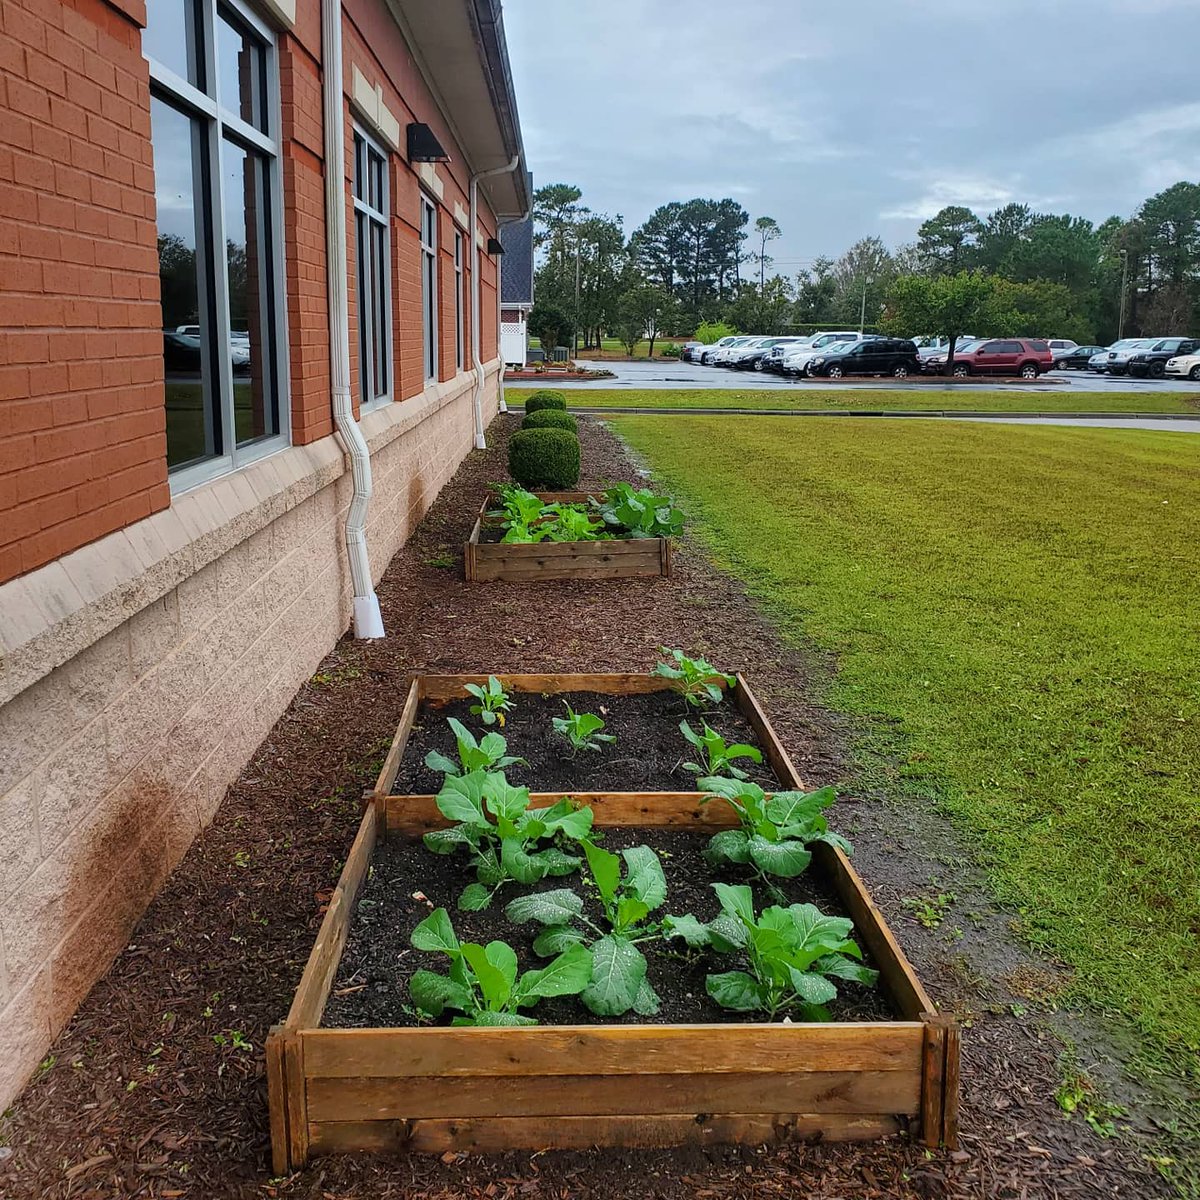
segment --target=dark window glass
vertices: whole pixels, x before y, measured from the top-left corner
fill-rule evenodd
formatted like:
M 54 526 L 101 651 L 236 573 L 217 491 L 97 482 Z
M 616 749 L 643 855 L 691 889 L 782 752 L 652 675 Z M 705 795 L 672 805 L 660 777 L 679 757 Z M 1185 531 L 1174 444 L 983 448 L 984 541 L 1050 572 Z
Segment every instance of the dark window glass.
M 1046 351 L 1049 347 L 1045 341 L 1041 340 L 1032 340 L 1028 343 L 1032 349 L 1038 352 Z M 1018 351 L 1019 353 L 1020 348 L 1019 344 L 1017 344 Z
M 436 248 L 436 211 L 431 203 L 422 197 L 420 202 L 421 208 L 422 307 L 424 358 L 424 371 L 426 380 L 436 377 L 437 372 L 437 310 L 438 300 Z
M 388 249 L 387 202 L 387 164 L 382 152 L 356 132 L 354 153 L 355 173 L 353 188 L 355 196 L 358 284 L 357 291 L 358 309 L 360 398 L 364 404 L 387 398 L 391 388 L 389 319 L 390 309 L 390 269 Z
M 202 87 L 202 63 L 196 11 L 192 0 L 147 0 L 147 23 L 142 35 L 143 53 L 169 69 L 195 86 Z
M 266 56 L 264 46 L 224 10 L 220 10 L 216 24 L 218 75 L 217 96 L 219 103 L 226 109 L 236 113 L 247 123 L 264 133 L 268 132 L 266 112 Z

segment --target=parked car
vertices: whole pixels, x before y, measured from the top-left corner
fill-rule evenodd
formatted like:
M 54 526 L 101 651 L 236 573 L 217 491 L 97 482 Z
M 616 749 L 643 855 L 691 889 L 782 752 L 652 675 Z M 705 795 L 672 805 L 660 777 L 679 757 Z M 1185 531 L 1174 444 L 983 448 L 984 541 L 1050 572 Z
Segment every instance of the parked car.
M 1173 378 L 1186 378 L 1192 381 L 1200 382 L 1200 352 L 1193 351 L 1187 354 L 1179 355 L 1168 360 L 1165 367 L 1165 376 Z
M 1078 343 L 1070 339 L 1046 339 L 1052 352 L 1056 357 L 1061 354 L 1064 354 L 1078 347 Z
M 1097 354 L 1105 353 L 1105 347 L 1092 345 L 1084 346 L 1076 346 L 1072 349 L 1061 351 L 1055 351 L 1053 367 L 1059 370 L 1086 370 L 1090 359 Z
M 789 344 L 794 344 L 797 339 L 788 337 L 769 337 L 761 340 L 758 345 L 750 347 L 743 347 L 730 356 L 728 365 L 740 370 L 752 370 L 762 371 L 765 357 L 779 347 Z
M 923 362 L 941 353 L 947 352 L 949 347 L 949 337 L 939 335 L 937 336 L 922 336 L 911 339 L 916 347 L 919 356 Z M 976 340 L 975 335 L 965 333 L 958 336 L 956 343 L 957 347 Z
M 1200 340 L 1180 337 L 1169 337 L 1156 342 L 1151 348 L 1136 351 L 1128 360 L 1128 370 L 1131 376 L 1160 378 L 1165 375 L 1166 364 L 1171 358 L 1194 353 L 1200 346 Z
M 697 341 L 687 341 L 681 346 L 680 360 L 689 362 L 693 360 L 693 354 L 698 350 L 703 348 L 704 344 Z
M 851 343 L 837 343 L 827 351 L 818 353 L 808 364 L 807 374 L 835 379 L 856 375 L 890 375 L 898 380 L 920 373 L 920 362 L 915 345 L 909 340 L 877 337 L 859 339 Z
M 759 369 L 774 373 L 782 373 L 783 361 L 788 354 L 810 346 L 814 338 L 814 334 L 781 339 L 760 361 Z
M 716 342 L 708 345 L 704 345 L 694 352 L 691 361 L 695 361 L 708 366 L 712 356 L 716 351 L 724 348 L 734 342 L 740 340 L 734 335 L 730 335 L 720 339 Z
M 957 378 L 976 374 L 995 374 L 1035 378 L 1044 371 L 1053 368 L 1053 356 L 1046 340 L 1024 338 L 1020 339 L 980 339 L 956 350 L 952 372 Z M 944 370 L 947 357 L 946 353 L 935 356 L 925 364 L 928 371 Z
M 727 346 L 719 349 L 708 359 L 708 365 L 717 366 L 727 366 L 731 356 L 740 349 L 754 345 L 761 339 L 757 336 L 751 336 L 745 335 L 738 338 Z
M 860 340 L 858 331 L 831 331 L 815 335 L 810 342 L 801 344 L 784 354 L 780 370 L 785 376 L 803 376 L 806 372 L 809 361 L 823 351 L 835 345 Z
M 164 368 L 167 373 L 184 373 L 199 372 L 202 368 L 201 344 L 198 337 L 174 331 L 163 331 L 164 354 Z
M 1101 373 L 1122 374 L 1126 372 L 1129 358 L 1140 349 L 1148 349 L 1159 339 L 1151 338 L 1130 338 L 1120 340 L 1089 360 L 1089 370 Z

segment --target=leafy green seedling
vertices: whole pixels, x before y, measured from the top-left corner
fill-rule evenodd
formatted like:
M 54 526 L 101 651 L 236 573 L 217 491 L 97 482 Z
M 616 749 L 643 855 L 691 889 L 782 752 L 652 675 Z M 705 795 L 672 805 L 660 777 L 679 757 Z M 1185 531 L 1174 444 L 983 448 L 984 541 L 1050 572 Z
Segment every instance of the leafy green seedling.
M 435 854 L 450 854 L 465 845 L 475 865 L 476 882 L 467 886 L 457 901 L 460 910 L 475 911 L 488 907 L 499 888 L 511 882 L 529 885 L 547 876 L 563 876 L 573 873 L 583 861 L 554 844 L 542 848 L 541 841 L 579 842 L 589 837 L 594 816 L 590 808 L 575 809 L 566 797 L 549 809 L 531 809 L 528 789 L 510 785 L 503 773 L 479 770 L 448 777 L 436 800 L 440 813 L 456 825 L 424 834 L 424 845 Z
M 805 1020 L 829 1020 L 826 1005 L 838 995 L 833 979 L 847 980 L 869 986 L 875 985 L 879 974 L 861 963 L 862 952 L 850 936 L 854 926 L 849 919 L 826 916 L 810 903 L 768 907 L 755 917 L 751 887 L 714 883 L 722 912 L 706 925 L 691 915 L 665 917 L 666 935 L 682 937 L 693 948 L 710 947 L 722 954 L 742 954 L 749 969 L 707 975 L 705 987 L 710 997 L 722 1007 L 737 1011 L 762 1011 L 772 1019 L 798 1010 Z
M 537 1024 L 536 1019 L 519 1013 L 519 1009 L 531 1007 L 544 997 L 579 994 L 586 987 L 591 974 L 591 955 L 582 944 L 568 947 L 545 967 L 518 975 L 517 953 L 505 942 L 493 941 L 484 946 L 459 942 L 446 909 L 438 908 L 413 929 L 411 944 L 419 950 L 444 953 L 451 961 L 447 976 L 425 969 L 417 970 L 410 980 L 410 995 L 417 1008 L 432 1018 L 440 1017 L 447 1008 L 461 1013 L 451 1021 L 454 1026 L 509 1026 Z
M 724 699 L 724 692 L 719 682 L 731 687 L 736 683 L 735 677 L 720 672 L 706 660 L 689 658 L 680 649 L 670 650 L 662 646 L 659 652 L 669 656 L 671 661 L 658 663 L 652 671 L 652 675 L 670 680 L 673 689 L 683 697 L 687 705 L 697 708 L 703 707 L 706 702 L 719 703 Z
M 667 887 L 661 864 L 653 849 L 645 845 L 625 849 L 620 857 L 587 842 L 582 846 L 605 913 L 602 926 L 583 915 L 583 899 L 572 890 L 562 889 L 516 898 L 505 907 L 506 916 L 519 925 L 534 921 L 544 926 L 534 943 L 534 952 L 546 957 L 576 945 L 587 945 L 592 956 L 592 976 L 581 997 L 588 1009 L 599 1016 L 618 1016 L 632 1010 L 642 1015 L 656 1014 L 661 1002 L 647 978 L 648 963 L 638 945 L 662 937 L 663 924 L 646 919 L 666 901 Z
M 684 525 L 684 514 L 674 507 L 670 497 L 661 496 L 648 489 L 636 489 L 628 483 L 619 483 L 607 489 L 599 506 L 600 515 L 606 524 L 621 529 L 633 538 L 676 537 L 681 533 Z
M 547 519 L 543 527 L 547 530 L 546 537 L 552 542 L 591 541 L 600 540 L 606 536 L 604 522 L 594 521 L 585 508 L 579 505 L 553 504 L 546 507 Z
M 616 744 L 616 736 L 599 732 L 605 728 L 605 721 L 594 713 L 575 713 L 568 703 L 564 700 L 567 716 L 551 718 L 554 730 L 567 739 L 576 753 L 582 750 L 600 751 L 603 744 Z
M 512 765 L 525 765 L 525 759 L 506 755 L 507 742 L 498 732 L 489 732 L 477 741 L 473 734 L 454 718 L 448 718 L 447 722 L 455 734 L 459 759 L 457 764 L 446 756 L 437 751 L 431 751 L 426 755 L 425 766 L 451 777 L 477 771 L 502 771 Z
M 490 726 L 497 723 L 503 728 L 506 719 L 505 714 L 513 709 L 514 705 L 510 696 L 495 676 L 489 676 L 486 686 L 475 684 L 467 684 L 464 689 L 480 702 L 471 706 L 469 711 L 474 715 L 478 715 L 484 724 Z
M 737 780 L 744 780 L 749 777 L 744 770 L 733 765 L 733 759 L 747 758 L 756 763 L 761 763 L 762 755 L 758 748 L 745 744 L 727 745 L 723 737 L 704 722 L 702 732 L 698 735 L 685 720 L 681 722 L 679 728 L 684 737 L 698 752 L 698 762 L 683 762 L 683 768 L 700 776 L 720 776 L 725 775 Z

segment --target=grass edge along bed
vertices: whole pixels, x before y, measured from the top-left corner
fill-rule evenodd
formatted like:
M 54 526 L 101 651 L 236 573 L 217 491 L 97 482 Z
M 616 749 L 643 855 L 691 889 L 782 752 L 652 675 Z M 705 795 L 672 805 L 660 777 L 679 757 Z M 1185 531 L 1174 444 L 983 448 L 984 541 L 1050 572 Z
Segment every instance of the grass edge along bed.
M 284 1023 L 273 1027 L 266 1048 L 273 1166 L 277 1175 L 302 1167 L 311 1156 L 352 1151 L 479 1152 L 775 1141 L 793 1139 L 868 1140 L 910 1128 L 930 1147 L 957 1143 L 959 1031 L 953 1019 L 938 1014 L 854 869 L 838 846 L 816 845 L 815 868 L 826 873 L 880 969 L 880 985 L 902 1020 L 871 1023 L 572 1026 L 500 1028 L 321 1029 L 321 1019 L 374 848 L 389 836 L 413 836 L 444 823 L 431 798 L 390 795 L 420 704 L 466 696 L 466 684 L 486 684 L 488 675 L 414 677 L 393 741 L 374 788 L 365 795 L 365 813 Z M 597 825 L 695 824 L 713 828 L 736 819 L 716 805 L 700 806 L 700 793 L 608 793 L 575 797 L 593 808 Z M 507 690 L 542 693 L 655 691 L 671 684 L 652 675 L 500 675 Z M 738 675 L 732 693 L 785 786 L 802 789 L 799 776 L 744 679 Z

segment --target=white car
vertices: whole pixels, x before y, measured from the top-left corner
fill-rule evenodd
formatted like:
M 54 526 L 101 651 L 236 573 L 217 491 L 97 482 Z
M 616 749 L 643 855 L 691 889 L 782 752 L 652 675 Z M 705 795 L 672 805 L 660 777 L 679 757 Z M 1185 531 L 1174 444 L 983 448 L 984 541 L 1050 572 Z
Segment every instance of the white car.
M 1078 348 L 1078 343 L 1073 340 L 1067 339 L 1047 339 L 1047 343 L 1056 358 Z
M 753 336 L 741 336 L 736 338 L 728 345 L 718 349 L 706 359 L 706 365 L 715 366 L 723 366 L 727 364 L 729 356 L 739 349 L 752 343 L 756 343 L 760 338 Z
M 810 360 L 814 357 L 819 356 L 823 350 L 837 343 L 856 341 L 861 337 L 857 331 L 834 331 L 817 334 L 810 343 L 793 348 L 791 352 L 784 356 L 782 364 L 782 374 L 792 376 L 802 376 L 806 374 Z
M 752 339 L 740 346 L 730 349 L 718 358 L 719 365 L 727 367 L 734 367 L 741 361 L 762 353 L 773 343 L 774 339 L 769 337 L 758 337 Z
M 1192 353 L 1174 357 L 1168 360 L 1165 367 L 1165 375 L 1174 378 L 1184 378 L 1200 383 L 1200 353 Z
M 1110 345 L 1105 351 L 1092 357 L 1088 363 L 1088 370 L 1100 373 L 1125 374 L 1127 371 L 1129 358 L 1140 350 L 1151 349 L 1159 339 L 1155 338 L 1127 338 Z
M 733 344 L 741 340 L 738 336 L 730 335 L 720 339 L 715 343 L 701 347 L 693 352 L 692 360 L 705 365 L 711 365 L 713 355 Z

